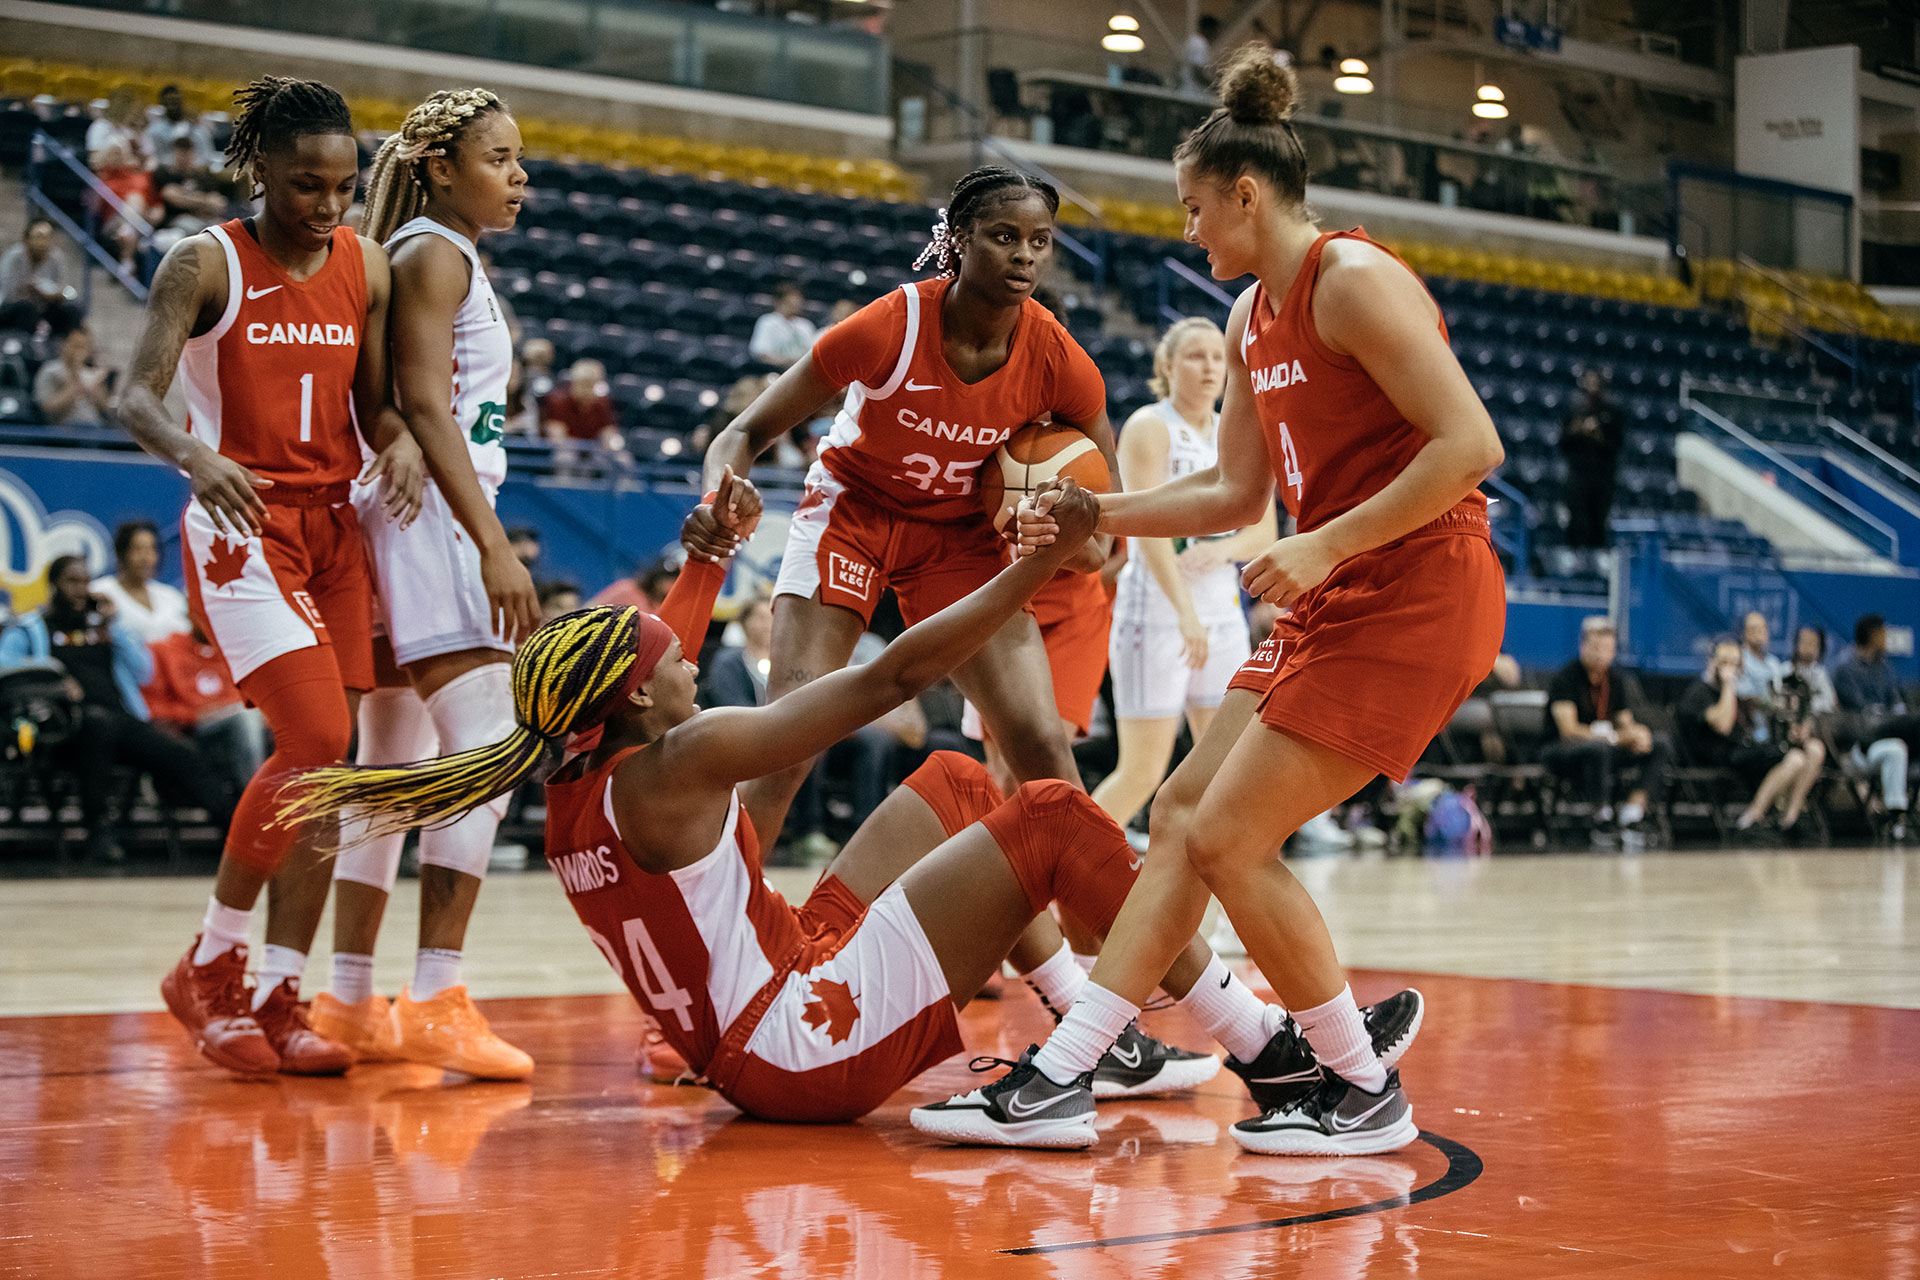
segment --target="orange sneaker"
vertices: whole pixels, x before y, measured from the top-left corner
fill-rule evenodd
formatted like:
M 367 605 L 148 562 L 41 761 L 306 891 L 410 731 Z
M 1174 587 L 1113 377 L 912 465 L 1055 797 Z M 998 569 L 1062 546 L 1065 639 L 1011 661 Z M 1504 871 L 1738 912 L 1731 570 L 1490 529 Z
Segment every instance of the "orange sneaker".
M 464 985 L 449 987 L 428 1000 L 415 1002 L 404 989 L 392 1009 L 398 1055 L 405 1060 L 429 1064 L 483 1079 L 520 1080 L 530 1075 L 535 1064 L 529 1055 L 496 1036 L 470 998 Z
M 359 1064 L 400 1061 L 397 1036 L 393 1028 L 390 1003 L 383 997 L 373 993 L 357 1004 L 348 1005 L 327 992 L 316 994 L 308 1010 L 308 1022 L 317 1034 L 346 1045 L 353 1051 Z
M 308 1076 L 332 1076 L 344 1074 L 354 1063 L 354 1052 L 347 1045 L 316 1033 L 309 1024 L 305 1008 L 298 1000 L 296 979 L 286 978 L 273 988 L 255 1013 L 256 1020 L 279 1055 L 281 1073 Z
M 203 1055 L 221 1068 L 244 1073 L 270 1073 L 280 1069 L 280 1057 L 250 1010 L 250 992 L 246 982 L 246 947 L 237 945 L 202 966 L 191 963 L 199 941 L 198 937 L 163 981 L 160 988 L 168 1009 L 187 1031 Z
M 636 1055 L 636 1066 L 641 1076 L 655 1083 L 672 1084 L 689 1075 L 689 1065 L 682 1055 L 665 1038 L 656 1020 L 643 1011 L 641 1036 Z

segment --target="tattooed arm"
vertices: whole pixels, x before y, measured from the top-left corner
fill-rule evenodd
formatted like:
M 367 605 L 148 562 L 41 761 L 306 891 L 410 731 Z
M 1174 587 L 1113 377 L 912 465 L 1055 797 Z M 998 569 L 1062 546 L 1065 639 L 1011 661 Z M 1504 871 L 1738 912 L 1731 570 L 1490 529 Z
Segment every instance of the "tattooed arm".
M 197 440 L 173 420 L 164 406 L 185 342 L 210 330 L 227 305 L 229 284 L 224 254 L 208 235 L 188 236 L 167 253 L 155 275 L 126 385 L 117 402 L 116 415 L 143 450 L 180 468 L 188 475 L 193 493 L 222 534 L 233 532 L 248 538 L 260 531 L 266 507 L 256 491 L 272 484 Z

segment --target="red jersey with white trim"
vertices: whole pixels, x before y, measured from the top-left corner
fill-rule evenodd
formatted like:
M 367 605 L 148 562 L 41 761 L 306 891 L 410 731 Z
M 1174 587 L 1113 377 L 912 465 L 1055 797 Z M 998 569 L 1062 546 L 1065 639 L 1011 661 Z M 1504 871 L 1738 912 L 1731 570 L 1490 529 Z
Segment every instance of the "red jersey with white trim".
M 982 516 L 976 492 L 978 468 L 1018 427 L 1045 419 L 1074 425 L 1092 422 L 1106 405 L 1105 383 L 1090 358 L 1046 307 L 1030 298 L 1023 302 L 1005 365 L 975 384 L 964 384 L 948 365 L 943 351 L 942 306 L 954 280 L 945 277 L 905 284 L 819 336 L 812 351 L 814 365 L 828 381 L 848 388 L 847 397 L 819 454 L 820 464 L 853 492 L 917 519 L 942 522 L 978 519 Z
M 1333 352 L 1319 336 L 1310 311 L 1326 244 L 1337 237 L 1373 243 L 1361 229 L 1323 233 L 1316 239 L 1277 313 L 1270 313 L 1264 287 L 1257 284 L 1241 346 L 1282 501 L 1302 532 L 1309 532 L 1378 493 L 1406 467 L 1431 438 L 1405 418 L 1354 357 Z M 1484 530 L 1487 503 L 1477 489 L 1456 505 L 1455 512 L 1477 512 Z M 1447 334 L 1443 317 L 1438 323 L 1443 340 Z
M 764 879 L 756 837 L 734 792 L 719 840 L 711 852 L 694 864 L 662 875 L 641 870 L 624 845 L 614 820 L 610 791 L 611 774 L 638 748 L 631 748 L 590 770 L 584 756 L 569 763 L 547 785 L 546 857 L 590 936 L 639 1002 L 657 1020 L 664 1036 L 698 1074 L 704 1072 L 724 1033 L 765 985 L 792 963 L 804 940 L 793 909 Z
M 352 398 L 360 344 L 368 309 L 365 269 L 359 237 L 350 227 L 335 228 L 326 264 L 305 282 L 292 279 L 260 246 L 239 218 L 208 229 L 225 254 L 228 277 L 228 302 L 216 326 L 183 346 L 178 370 L 188 405 L 188 431 L 217 452 L 280 486 L 302 488 L 353 481 L 362 467 L 362 457 Z

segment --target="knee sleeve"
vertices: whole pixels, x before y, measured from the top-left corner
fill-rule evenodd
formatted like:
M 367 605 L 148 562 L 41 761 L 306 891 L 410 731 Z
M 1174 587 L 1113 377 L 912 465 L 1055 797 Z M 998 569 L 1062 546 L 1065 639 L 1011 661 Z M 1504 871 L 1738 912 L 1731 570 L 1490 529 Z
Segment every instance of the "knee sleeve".
M 363 766 L 393 764 L 429 758 L 437 751 L 437 734 L 423 704 L 410 688 L 378 688 L 364 695 L 360 703 L 358 747 L 355 762 Z M 349 813 L 342 817 L 341 851 L 334 863 L 334 879 L 352 881 L 392 893 L 405 838 L 402 832 L 367 841 L 364 821 Z
M 1036 913 L 1055 900 L 1075 919 L 1104 937 L 1138 875 L 1139 862 L 1118 825 L 1083 792 L 1058 779 L 1026 783 L 982 820 L 1009 862 Z
M 506 663 L 490 663 L 456 677 L 426 700 L 426 710 L 437 732 L 443 756 L 497 743 L 514 728 L 510 665 Z M 502 795 L 447 825 L 420 832 L 420 862 L 478 877 L 485 875 L 498 826 L 505 814 L 511 795 Z
M 266 875 L 276 870 L 299 831 L 272 825 L 281 787 L 299 770 L 337 763 L 345 756 L 351 742 L 352 728 L 344 687 L 330 648 L 321 646 L 283 654 L 247 677 L 239 686 L 248 699 L 259 707 L 274 738 L 274 750 L 246 786 L 229 828 L 225 854 Z
M 902 783 L 921 797 L 934 811 L 949 839 L 984 817 L 1004 802 L 983 764 L 969 756 L 953 751 L 936 751 Z

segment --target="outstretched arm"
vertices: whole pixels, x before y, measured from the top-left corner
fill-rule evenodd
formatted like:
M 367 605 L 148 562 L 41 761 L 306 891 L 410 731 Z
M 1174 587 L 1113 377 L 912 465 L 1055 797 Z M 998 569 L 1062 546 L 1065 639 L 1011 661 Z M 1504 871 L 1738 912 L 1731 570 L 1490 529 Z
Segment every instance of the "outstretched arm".
M 707 491 L 717 489 L 723 472 L 729 465 L 737 475 L 747 476 L 753 462 L 781 436 L 809 419 L 839 388 L 817 370 L 811 352 L 794 363 L 745 410 L 714 438 L 705 455 L 703 480 Z

